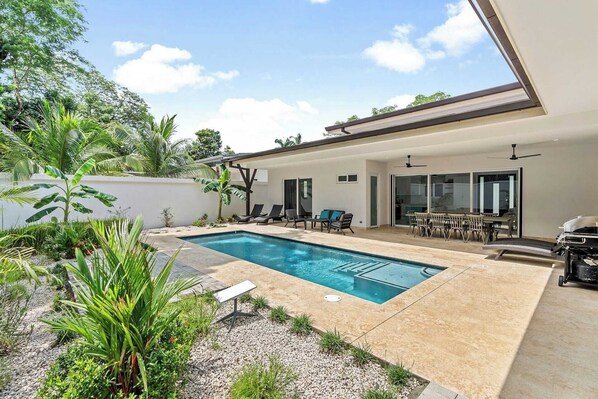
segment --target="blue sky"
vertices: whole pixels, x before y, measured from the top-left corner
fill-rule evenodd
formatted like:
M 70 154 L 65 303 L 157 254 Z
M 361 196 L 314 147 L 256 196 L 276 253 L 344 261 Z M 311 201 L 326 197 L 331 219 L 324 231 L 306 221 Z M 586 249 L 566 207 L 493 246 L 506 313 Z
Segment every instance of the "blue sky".
M 431 0 L 375 1 L 337 0 L 179 1 L 83 0 L 89 29 L 80 51 L 106 75 L 142 95 L 150 105 L 153 115 L 177 114 L 179 136 L 191 138 L 196 130 L 206 127 L 221 130 L 224 142 L 238 152 L 262 150 L 275 147 L 273 140 L 300 132 L 305 140 L 321 139 L 324 127 L 351 115 L 369 116 L 371 108 L 392 104 L 405 105 L 414 94 L 430 94 L 441 89 L 453 96 L 516 81 L 514 77 L 466 0 L 441 1 Z

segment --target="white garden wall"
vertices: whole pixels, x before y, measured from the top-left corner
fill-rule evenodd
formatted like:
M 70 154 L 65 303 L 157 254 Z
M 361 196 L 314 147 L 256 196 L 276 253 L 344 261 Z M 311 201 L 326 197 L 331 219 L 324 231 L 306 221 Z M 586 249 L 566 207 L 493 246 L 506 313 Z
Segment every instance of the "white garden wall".
M 117 197 L 114 208 L 108 208 L 95 199 L 86 199 L 81 202 L 95 212 L 90 215 L 72 214 L 73 218 L 85 219 L 89 217 L 98 218 L 107 218 L 112 216 L 115 209 L 128 209 L 127 214 L 129 218 L 142 214 L 146 228 L 162 227 L 163 223 L 160 214 L 163 209 L 170 207 L 173 215 L 173 223 L 177 226 L 190 224 L 206 212 L 211 220 L 216 220 L 218 205 L 218 199 L 215 193 L 202 193 L 203 185 L 196 183 L 190 179 L 178 179 L 135 177 L 89 176 L 83 179 L 83 183 L 95 188 L 100 191 Z M 24 225 L 27 218 L 37 211 L 29 205 L 21 206 L 5 203 L 0 205 L 3 209 L 1 227 L 6 228 Z M 252 203 L 266 201 L 267 185 L 262 182 L 258 181 L 253 183 L 251 199 Z M 231 205 L 223 207 L 223 216 L 228 217 L 234 214 L 245 214 L 245 203 L 235 197 Z M 56 183 L 56 180 L 42 174 L 34 175 L 32 179 L 22 184 L 45 183 Z M 11 183 L 7 175 L 0 175 L 0 185 L 5 186 Z M 35 194 L 40 197 L 48 194 L 52 191 L 39 189 Z M 58 209 L 52 216 L 62 217 Z M 234 183 L 243 185 L 240 181 Z M 43 220 L 49 220 L 48 216 Z

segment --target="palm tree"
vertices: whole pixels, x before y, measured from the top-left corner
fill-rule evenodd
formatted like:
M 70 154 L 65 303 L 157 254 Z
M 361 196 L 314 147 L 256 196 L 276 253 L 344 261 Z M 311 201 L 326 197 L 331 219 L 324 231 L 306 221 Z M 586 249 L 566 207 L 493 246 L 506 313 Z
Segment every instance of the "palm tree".
M 188 141 L 184 139 L 173 140 L 173 136 L 176 131 L 176 126 L 174 122 L 176 115 L 170 117 L 164 116 L 158 124 L 152 120 L 148 120 L 144 128 L 137 131 L 119 127 L 114 130 L 113 135 L 120 143 L 122 153 L 129 154 L 123 156 L 123 162 L 131 172 L 136 172 L 142 175 L 152 177 L 214 177 L 214 171 L 206 165 L 194 162 L 187 152 Z
M 10 172 L 14 180 L 21 180 L 30 177 L 33 173 L 37 173 L 47 166 L 55 167 L 69 174 L 73 173 L 89 159 L 95 159 L 99 167 L 105 167 L 115 169 L 120 167 L 115 161 L 115 155 L 106 148 L 111 142 L 110 136 L 95 122 L 81 118 L 75 113 L 66 110 L 62 104 L 45 101 L 41 107 L 39 121 L 32 118 L 26 119 L 27 133 L 16 133 L 0 124 L 0 144 L 2 151 L 0 158 L 0 171 Z
M 246 188 L 242 186 L 230 184 L 231 178 L 230 171 L 223 165 L 221 165 L 221 172 L 217 178 L 200 178 L 195 180 L 205 185 L 204 189 L 204 193 L 213 192 L 217 193 L 219 198 L 218 216 L 217 220 L 222 222 L 222 204 L 229 206 L 233 195 L 243 200 L 246 200 Z
M 290 136 L 284 139 L 275 139 L 275 143 L 279 145 L 282 148 L 293 146 L 301 144 L 302 140 L 301 134 L 299 133 L 298 133 L 294 136 Z

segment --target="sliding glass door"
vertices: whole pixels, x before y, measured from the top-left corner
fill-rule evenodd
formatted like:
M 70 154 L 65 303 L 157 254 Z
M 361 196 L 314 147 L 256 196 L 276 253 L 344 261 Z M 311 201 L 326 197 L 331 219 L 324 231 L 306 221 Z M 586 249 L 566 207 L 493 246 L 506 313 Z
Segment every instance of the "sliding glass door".
M 469 212 L 471 207 L 470 202 L 470 173 L 460 173 L 458 174 L 437 174 L 431 175 L 431 212 Z
M 428 179 L 427 175 L 418 175 L 416 176 L 394 176 L 394 224 L 397 225 L 408 225 L 408 220 L 407 213 L 412 212 L 424 212 L 428 211 L 427 194 Z
M 298 215 L 301 216 L 312 217 L 312 178 L 304 178 L 302 179 L 298 179 L 299 185 L 299 204 Z
M 312 216 L 312 178 L 300 178 L 298 179 L 288 179 L 284 180 L 283 197 L 284 210 L 291 209 L 296 209 L 299 216 Z
M 287 179 L 289 180 L 284 180 L 283 199 L 284 210 L 291 209 L 297 209 L 297 179 Z
M 518 193 L 519 189 L 518 184 L 518 173 L 515 171 L 507 172 L 494 172 L 474 173 L 475 190 L 474 193 L 474 211 L 484 213 L 493 213 L 502 216 L 507 213 L 517 215 L 518 213 Z

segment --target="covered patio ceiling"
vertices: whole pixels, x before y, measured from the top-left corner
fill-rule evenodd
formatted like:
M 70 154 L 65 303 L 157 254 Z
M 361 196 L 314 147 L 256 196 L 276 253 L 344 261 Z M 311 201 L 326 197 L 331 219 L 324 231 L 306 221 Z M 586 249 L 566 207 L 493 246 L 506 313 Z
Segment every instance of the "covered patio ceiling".
M 483 153 L 503 155 L 510 150 L 510 144 L 515 143 L 522 148 L 538 148 L 548 145 L 564 145 L 576 143 L 598 143 L 598 115 L 595 111 L 555 116 L 544 115 L 540 109 L 536 108 L 511 113 L 402 132 L 329 145 L 323 144 L 317 147 L 254 157 L 239 161 L 247 167 L 264 169 L 318 162 L 328 162 L 337 159 L 364 159 L 380 161 L 390 161 L 410 155 L 421 157 L 431 157 Z

